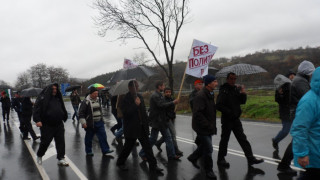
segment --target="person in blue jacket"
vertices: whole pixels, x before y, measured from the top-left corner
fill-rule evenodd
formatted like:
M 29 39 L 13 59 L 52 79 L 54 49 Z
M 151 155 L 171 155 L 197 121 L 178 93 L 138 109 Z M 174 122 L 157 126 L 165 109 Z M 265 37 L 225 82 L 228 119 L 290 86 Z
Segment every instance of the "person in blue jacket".
M 312 76 L 311 83 L 311 88 L 302 98 L 299 102 L 297 108 L 295 118 L 293 122 L 292 127 L 290 132 L 293 138 L 292 151 L 293 149 L 294 159 L 295 165 L 299 167 L 306 168 L 306 171 L 303 178 L 308 180 L 313 179 L 318 179 L 320 175 L 320 67 L 317 67 Z

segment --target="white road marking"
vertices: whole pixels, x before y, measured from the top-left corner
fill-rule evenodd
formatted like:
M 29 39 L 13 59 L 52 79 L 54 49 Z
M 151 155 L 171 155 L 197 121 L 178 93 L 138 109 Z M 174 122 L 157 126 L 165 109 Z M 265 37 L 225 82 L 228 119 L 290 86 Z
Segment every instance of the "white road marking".
M 31 155 L 38 170 L 42 178 L 42 179 L 47 180 L 51 180 L 43 167 L 43 166 L 38 164 L 36 158 L 36 153 L 32 148 L 29 140 L 24 140 L 25 143 Z M 65 157 L 66 161 L 68 162 L 70 167 L 79 178 L 79 179 L 84 180 L 88 180 L 88 179 L 70 159 L 66 156 Z M 43 162 L 53 156 L 57 154 L 56 152 L 54 143 L 53 142 L 51 143 L 52 147 L 48 149 L 42 159 Z M 19 129 L 19 126 L 20 124 L 16 122 L 14 122 L 15 126 Z
M 265 160 L 264 162 L 275 165 L 278 165 L 279 161 L 280 160 L 276 159 L 265 156 L 254 154 L 255 157 L 263 158 Z M 241 151 L 236 150 L 228 148 L 228 154 L 237 155 L 235 156 L 245 157 L 244 153 Z M 193 140 L 188 139 L 176 136 L 178 137 L 175 138 L 179 141 L 190 144 L 195 145 L 196 145 Z M 305 170 L 291 165 L 291 168 L 296 170 L 303 171 Z M 219 146 L 213 145 L 213 149 L 216 151 L 220 150 L 219 149 Z

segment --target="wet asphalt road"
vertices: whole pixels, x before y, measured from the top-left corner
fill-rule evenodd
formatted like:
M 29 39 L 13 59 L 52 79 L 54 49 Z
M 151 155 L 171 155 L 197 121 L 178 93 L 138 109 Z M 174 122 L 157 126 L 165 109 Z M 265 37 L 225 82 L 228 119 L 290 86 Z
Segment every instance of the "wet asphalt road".
M 193 167 L 186 157 L 194 151 L 195 147 L 193 141 L 195 134 L 191 129 L 191 116 L 177 116 L 176 124 L 178 144 L 184 155 L 180 161 L 168 161 L 166 156 L 164 143 L 161 148 L 165 151 L 161 153 L 154 147 L 153 150 L 158 161 L 158 165 L 165 170 L 163 176 L 150 175 L 148 171 L 148 166 L 138 157 L 138 153 L 141 147 L 137 146 L 132 152 L 127 161 L 129 171 L 125 172 L 119 170 L 116 166 L 116 160 L 122 146 L 110 145 L 114 137 L 109 129 L 114 125 L 115 121 L 109 110 L 105 109 L 105 117 L 109 122 L 106 124 L 108 140 L 110 147 L 116 151 L 108 156 L 102 156 L 97 139 L 94 140 L 93 147 L 94 157 L 86 157 L 84 149 L 84 138 L 85 132 L 78 123 L 71 120 L 70 115 L 74 114 L 70 102 L 66 102 L 66 107 L 69 114 L 69 118 L 65 125 L 66 153 L 66 159 L 70 162 L 70 167 L 61 167 L 57 166 L 56 152 L 54 147 L 54 143 L 52 143 L 43 159 L 43 166 L 36 165 L 35 158 L 39 143 L 32 140 L 22 141 L 18 127 L 19 125 L 16 113 L 11 110 L 9 124 L 1 122 L 0 129 L 0 179 L 11 179 L 15 180 L 20 179 L 28 179 L 32 180 L 48 178 L 49 179 L 110 179 L 115 180 L 148 179 L 185 180 L 194 179 L 206 179 L 204 172 Z M 217 150 L 220 138 L 220 120 L 218 120 L 218 135 L 213 136 L 213 141 L 214 151 L 213 155 L 214 165 L 214 171 L 218 178 L 224 180 L 249 180 L 253 179 L 270 180 L 278 179 L 289 180 L 298 178 L 278 173 L 276 169 L 277 165 L 277 160 L 273 158 L 274 154 L 271 139 L 281 128 L 281 124 L 259 123 L 247 121 L 243 121 L 243 126 L 254 153 L 257 157 L 266 159 L 264 163 L 248 168 L 247 163 L 241 148 L 233 135 L 230 137 L 228 154 L 226 158 L 231 164 L 230 169 L 219 169 L 216 165 Z M 279 154 L 282 158 L 285 149 L 292 137 L 288 137 L 279 144 L 280 150 Z M 35 132 L 39 134 L 39 129 L 34 126 Z

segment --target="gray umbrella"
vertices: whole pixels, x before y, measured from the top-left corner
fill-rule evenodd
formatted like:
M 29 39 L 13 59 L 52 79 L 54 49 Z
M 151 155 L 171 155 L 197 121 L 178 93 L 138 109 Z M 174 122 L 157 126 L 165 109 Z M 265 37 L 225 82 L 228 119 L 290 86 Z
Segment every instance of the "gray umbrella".
M 234 73 L 238 76 L 243 75 L 247 75 L 260 73 L 267 72 L 266 70 L 261 67 L 256 65 L 246 64 L 233 64 L 235 65 L 228 66 L 223 68 L 219 71 L 216 73 L 216 77 L 226 77 L 229 72 L 233 72 Z
M 113 96 L 125 94 L 129 91 L 128 88 L 128 83 L 132 80 L 121 80 L 121 81 L 117 83 L 113 86 L 111 88 L 109 91 L 109 93 Z M 143 85 L 143 83 L 142 83 L 138 81 L 137 81 L 140 89 Z
M 31 87 L 32 88 L 28 88 L 21 91 L 20 95 L 24 97 L 33 97 L 37 96 L 41 93 L 42 89 L 41 88 L 37 88 Z
M 278 88 L 284 84 L 287 83 L 291 83 L 291 80 L 283 75 L 279 74 L 275 77 L 274 82 L 275 86 L 276 84 L 276 88 Z
M 121 80 L 137 79 L 140 80 L 151 77 L 152 76 L 156 74 L 151 70 L 148 68 L 144 66 L 138 66 L 136 67 L 131 69 L 121 70 L 117 71 L 113 76 L 112 75 L 111 82 L 117 82 Z

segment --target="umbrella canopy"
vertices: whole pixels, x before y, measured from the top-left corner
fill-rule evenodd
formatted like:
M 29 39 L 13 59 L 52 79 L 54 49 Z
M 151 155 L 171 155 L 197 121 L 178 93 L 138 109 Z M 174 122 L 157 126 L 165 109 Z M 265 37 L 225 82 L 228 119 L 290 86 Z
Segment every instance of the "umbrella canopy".
M 256 65 L 246 64 L 233 64 L 235 65 L 228 66 L 223 68 L 219 71 L 216 73 L 216 77 L 226 77 L 228 73 L 232 72 L 236 74 L 238 76 L 243 75 L 247 75 L 260 73 L 267 72 L 266 70 L 261 67 Z
M 24 97 L 33 97 L 37 96 L 41 93 L 42 89 L 41 88 L 37 88 L 31 87 L 32 88 L 28 88 L 21 91 L 20 95 Z
M 109 93 L 113 96 L 125 94 L 129 91 L 128 88 L 128 83 L 132 80 L 122 80 L 120 81 L 113 86 L 111 88 L 109 91 Z M 140 88 L 143 86 L 143 83 L 142 83 L 138 81 L 137 81 Z
M 138 79 L 140 80 L 151 77 L 152 76 L 156 74 L 151 70 L 148 68 L 144 66 L 137 66 L 137 67 L 129 69 L 123 69 L 118 71 L 112 76 L 111 81 L 112 83 L 117 82 L 121 80 Z
M 106 87 L 102 89 L 100 90 L 102 91 L 109 91 L 110 89 L 110 87 Z
M 65 89 L 66 92 L 70 92 L 77 89 L 81 88 L 81 86 L 79 85 L 72 85 L 74 86 L 70 86 Z
M 92 84 L 89 86 L 88 87 L 89 90 L 91 87 L 94 87 L 99 90 L 105 88 L 105 86 L 101 84 L 97 83 L 93 84 Z
M 275 77 L 274 82 L 275 86 L 276 84 L 276 88 L 278 88 L 284 84 L 287 83 L 291 83 L 291 80 L 283 75 L 279 74 Z

